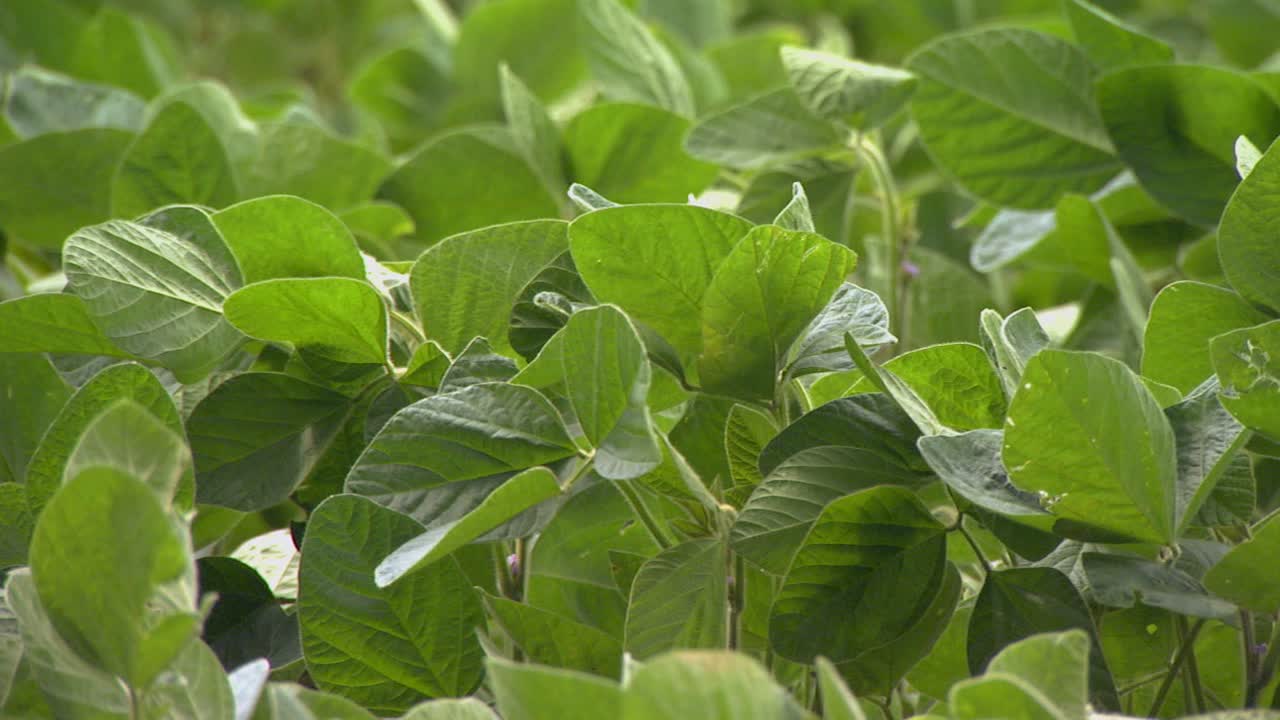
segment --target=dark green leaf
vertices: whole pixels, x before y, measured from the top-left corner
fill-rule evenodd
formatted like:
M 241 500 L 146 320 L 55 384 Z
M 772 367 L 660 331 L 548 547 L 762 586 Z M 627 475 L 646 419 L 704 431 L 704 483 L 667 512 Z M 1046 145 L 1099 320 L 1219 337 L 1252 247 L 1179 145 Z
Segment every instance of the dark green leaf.
M 623 649 L 621 643 L 607 633 L 585 624 L 579 623 L 554 613 L 504 598 L 486 594 L 483 599 L 486 607 L 525 655 L 526 661 L 613 678 L 620 674 Z
M 4 100 L 4 119 L 19 138 L 24 139 L 52 132 L 63 132 L 93 128 L 108 128 L 136 132 L 142 128 L 145 104 L 140 98 L 120 88 L 83 82 L 34 65 L 25 65 L 9 76 L 7 95 Z
M 259 657 L 267 658 L 273 667 L 280 667 L 301 658 L 302 653 L 297 617 L 284 611 L 272 590 L 258 572 L 241 561 L 228 557 L 205 557 L 198 560 L 201 595 L 216 591 L 218 598 L 204 624 L 203 637 L 225 668 L 234 669 Z
M 1064 4 L 1065 13 L 1077 41 L 1093 63 L 1101 69 L 1107 70 L 1128 65 L 1153 65 L 1174 62 L 1174 50 L 1163 42 L 1141 32 L 1099 7 L 1085 0 L 1068 0 Z
M 632 583 L 625 632 L 625 647 L 630 654 L 642 660 L 679 648 L 723 648 L 727 635 L 725 604 L 727 596 L 727 549 L 722 541 L 704 538 L 692 540 L 662 551 L 643 565 Z
M 685 147 L 691 155 L 702 160 L 742 170 L 754 170 L 839 147 L 845 138 L 836 126 L 814 115 L 790 88 L 773 91 L 703 117 L 692 129 L 685 141 Z
M 129 357 L 126 353 L 112 344 L 94 324 L 84 301 L 72 294 L 46 293 L 23 297 L 0 303 L 0 352 L 44 352 Z
M 1230 469 L 1237 454 L 1250 437 L 1243 427 L 1223 406 L 1218 395 L 1219 388 L 1216 382 L 1208 382 L 1179 403 L 1164 410 L 1175 433 L 1177 453 L 1177 508 L 1180 532 L 1195 519 L 1201 508 L 1212 495 L 1219 482 Z
M 239 189 L 226 151 L 220 139 L 196 108 L 184 102 L 171 102 L 152 119 L 144 131 L 135 138 L 122 158 L 111 185 L 112 213 L 119 217 L 134 217 L 169 204 L 186 203 L 219 208 L 238 200 Z
M 1115 607 L 1131 607 L 1138 601 L 1153 607 L 1163 608 L 1175 613 L 1197 617 L 1222 620 L 1235 617 L 1238 611 L 1232 604 L 1209 595 L 1199 582 L 1178 568 L 1130 556 L 1086 552 L 1081 555 L 1082 566 L 1089 583 L 1091 597 L 1100 604 Z
M 1231 285 L 1248 301 L 1263 304 L 1280 313 L 1280 291 L 1276 290 L 1277 280 L 1275 268 L 1280 265 L 1280 258 L 1270 236 L 1263 230 L 1273 221 L 1277 177 L 1280 173 L 1280 151 L 1273 153 L 1269 151 L 1259 161 L 1231 198 L 1222 217 L 1218 243 L 1218 248 L 1223 271 Z M 1271 138 L 1267 136 L 1252 138 L 1256 141 Z
M 1008 516 L 1025 517 L 1047 517 L 1036 494 L 1020 490 L 1012 484 L 1001 460 L 1001 453 L 1004 442 L 1003 432 L 996 430 L 979 429 L 953 436 L 939 435 L 919 438 L 918 445 L 921 453 L 938 476 L 946 485 L 966 500 L 986 510 Z
M 792 87 L 814 113 L 828 120 L 843 122 L 862 131 L 871 130 L 883 124 L 905 105 L 915 91 L 917 80 L 911 73 L 900 69 L 870 64 L 841 57 L 824 52 L 784 46 L 780 54 Z
M 71 391 L 44 354 L 0 354 L 0 482 L 23 482 L 29 471 L 29 464 L 37 461 L 38 447 L 47 428 L 54 424 L 63 406 L 71 396 Z M 66 449 L 69 453 L 73 438 Z

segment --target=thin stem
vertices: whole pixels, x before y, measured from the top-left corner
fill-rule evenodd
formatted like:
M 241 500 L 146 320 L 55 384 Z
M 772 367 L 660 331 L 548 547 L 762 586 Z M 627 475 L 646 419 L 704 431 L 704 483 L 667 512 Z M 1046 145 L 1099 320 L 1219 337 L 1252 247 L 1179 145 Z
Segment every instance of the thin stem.
M 968 543 L 974 552 L 984 569 L 986 574 L 992 573 L 992 566 L 983 553 L 975 539 L 964 526 L 964 515 L 960 514 L 955 527 Z
M 1182 637 L 1180 645 L 1176 652 L 1167 674 L 1158 689 L 1150 709 L 1147 713 L 1148 717 L 1157 717 L 1172 687 L 1174 679 L 1178 676 L 1183 665 L 1187 660 L 1187 656 L 1193 652 L 1194 642 L 1200 631 L 1205 623 L 1205 619 L 1198 619 L 1188 632 Z
M 661 550 L 665 550 L 674 547 L 676 543 L 662 523 L 658 519 L 635 488 L 627 481 L 619 481 L 613 484 L 622 495 L 638 519 Z
M 594 451 L 593 451 L 584 456 L 584 460 L 574 471 L 561 487 L 562 492 L 568 492 L 581 478 L 586 476 L 594 466 Z
M 1204 713 L 1206 709 L 1205 699 L 1197 659 L 1193 650 L 1188 655 L 1183 671 L 1184 675 L 1184 682 L 1189 687 L 1194 706 L 1197 713 Z M 1185 616 L 1177 615 L 1176 620 L 1180 634 L 1185 635 L 1189 633 L 1187 620 Z
M 420 342 L 426 342 L 427 338 L 424 333 L 413 320 L 400 311 L 388 308 L 389 317 L 397 323 L 401 327 L 406 330 Z
M 898 202 L 898 192 L 887 160 L 878 145 L 869 139 L 858 136 L 853 145 L 853 149 L 862 163 L 869 171 L 880 196 L 881 218 L 881 235 L 876 243 L 867 243 L 866 248 L 870 257 L 872 289 L 879 294 L 890 312 L 890 332 L 896 334 L 903 346 L 904 309 L 901 300 L 900 283 L 903 239 Z
M 1262 689 L 1256 686 L 1256 680 L 1259 673 L 1258 659 L 1254 651 L 1256 640 L 1252 614 L 1247 610 L 1241 609 L 1239 613 L 1242 631 L 1242 648 L 1245 670 L 1246 693 L 1244 706 L 1247 708 L 1256 706 L 1257 694 Z
M 728 649 L 733 650 L 740 648 L 742 640 L 742 618 L 746 601 L 746 594 L 747 572 L 745 563 L 742 557 L 728 550 L 730 556 L 732 569 L 731 580 L 732 585 L 729 600 L 729 636 Z

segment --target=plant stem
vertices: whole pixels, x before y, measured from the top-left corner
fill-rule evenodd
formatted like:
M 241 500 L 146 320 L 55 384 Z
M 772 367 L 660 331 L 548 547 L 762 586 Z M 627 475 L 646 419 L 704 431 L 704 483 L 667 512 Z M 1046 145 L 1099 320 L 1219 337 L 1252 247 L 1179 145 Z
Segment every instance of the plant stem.
M 900 346 L 904 346 L 905 311 L 901 295 L 901 267 L 904 245 L 899 211 L 898 192 L 887 160 L 878 145 L 869 139 L 859 136 L 852 141 L 853 149 L 860 161 L 869 171 L 880 196 L 881 220 L 881 235 L 876 242 L 866 244 L 870 265 L 869 280 L 873 290 L 880 295 L 890 313 L 890 331 L 898 336 Z
M 1197 713 L 1204 713 L 1206 709 L 1206 704 L 1197 661 L 1193 648 L 1187 655 L 1187 660 L 1184 666 L 1184 682 L 1190 689 L 1190 693 Z M 1190 631 L 1185 616 L 1177 615 L 1176 620 L 1180 635 L 1186 636 Z
M 729 600 L 728 648 L 733 651 L 740 647 L 742 640 L 742 616 L 745 608 L 747 575 L 746 566 L 742 557 L 730 550 L 729 554 L 732 571 L 730 578 L 732 583 Z
M 966 540 L 974 552 L 983 567 L 986 574 L 992 573 L 992 567 L 977 543 L 975 539 L 964 526 L 964 515 L 960 513 L 955 527 Z
M 420 342 L 426 342 L 427 339 L 424 333 L 412 319 L 401 312 L 388 307 L 389 317 L 393 320 L 400 326 L 405 329 Z
M 638 519 L 661 550 L 665 550 L 674 547 L 676 543 L 662 523 L 658 519 L 635 488 L 627 481 L 619 481 L 613 484 L 624 498 Z
M 1148 713 L 1148 717 L 1157 717 L 1173 684 L 1187 658 L 1193 651 L 1195 639 L 1205 623 L 1205 619 L 1198 619 L 1194 625 L 1182 636 L 1180 645 L 1170 665 L 1169 670 L 1159 688 Z
M 594 466 L 594 450 L 586 455 L 583 461 L 574 471 L 561 487 L 561 492 L 567 492 L 583 477 L 585 477 Z

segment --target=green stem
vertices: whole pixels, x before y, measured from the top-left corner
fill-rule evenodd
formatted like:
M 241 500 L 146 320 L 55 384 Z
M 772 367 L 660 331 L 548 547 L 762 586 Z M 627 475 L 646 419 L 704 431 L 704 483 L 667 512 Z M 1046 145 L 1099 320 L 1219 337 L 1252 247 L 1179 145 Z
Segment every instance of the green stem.
M 665 550 L 674 547 L 676 543 L 662 523 L 658 519 L 635 488 L 630 485 L 629 481 L 619 481 L 613 484 L 622 495 L 638 519 L 661 550 Z
M 1188 632 L 1182 637 L 1180 645 L 1176 652 L 1167 674 L 1158 689 L 1150 709 L 1147 713 L 1148 717 L 1157 717 L 1172 687 L 1174 679 L 1178 676 L 1184 663 L 1193 650 L 1195 640 L 1205 623 L 1205 619 L 1198 619 Z
M 395 321 L 398 325 L 407 330 L 420 342 L 426 342 L 427 339 L 424 333 L 413 320 L 400 311 L 388 308 L 388 312 L 391 319 Z
M 594 450 L 584 457 L 583 461 L 575 469 L 573 473 L 565 482 L 561 487 L 562 492 L 568 492 L 579 480 L 587 475 L 594 466 Z
M 985 573 L 989 575 L 992 571 L 992 566 L 985 556 L 975 539 L 964 526 L 964 515 L 960 514 L 956 523 L 955 527 L 969 544 L 984 569 Z
M 890 331 L 898 336 L 900 345 L 905 345 L 903 334 L 905 325 L 904 310 L 900 285 L 902 256 L 904 248 L 898 200 L 898 192 L 887 160 L 878 145 L 869 139 L 858 136 L 852 146 L 859 159 L 869 171 L 880 196 L 881 218 L 881 235 L 875 243 L 867 243 L 866 248 L 869 256 L 870 268 L 869 278 L 873 290 L 879 294 L 890 312 Z
M 1184 681 L 1190 689 L 1190 693 L 1197 713 L 1204 713 L 1207 709 L 1197 659 L 1193 649 L 1188 654 L 1184 669 Z M 1176 620 L 1181 635 L 1189 634 L 1188 622 L 1185 616 L 1177 615 Z
M 745 562 L 742 557 L 728 550 L 731 561 L 732 573 L 732 586 L 729 599 L 729 637 L 728 648 L 733 651 L 740 647 L 742 640 L 742 618 L 746 601 L 746 592 L 747 574 Z

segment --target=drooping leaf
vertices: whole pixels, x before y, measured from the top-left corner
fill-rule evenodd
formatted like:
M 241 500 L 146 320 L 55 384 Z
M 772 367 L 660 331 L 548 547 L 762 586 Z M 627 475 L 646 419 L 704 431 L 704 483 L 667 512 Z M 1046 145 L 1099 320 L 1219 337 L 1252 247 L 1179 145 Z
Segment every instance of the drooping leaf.
M 387 314 L 385 305 L 376 290 L 365 281 L 346 278 L 279 278 L 250 284 L 232 293 L 224 302 L 224 312 L 229 322 L 246 335 L 268 341 L 288 343 L 331 360 L 348 363 L 385 363 L 387 349 Z
M 1220 393 L 1222 405 L 1244 425 L 1280 439 L 1280 321 L 1272 321 L 1264 324 L 1227 333 L 1211 340 L 1210 351 L 1216 373 L 1222 386 Z
M 1136 601 L 1183 615 L 1222 620 L 1233 617 L 1238 613 L 1232 604 L 1209 595 L 1197 580 L 1178 568 L 1125 555 L 1086 552 L 1081 555 L 1081 565 L 1088 580 L 1092 599 L 1101 604 L 1114 607 L 1132 607 Z
M 917 443 L 921 453 L 938 476 L 948 487 L 966 500 L 986 510 L 1007 516 L 1022 517 L 1043 517 L 1048 514 L 1042 509 L 1038 495 L 1018 489 L 1012 484 L 1001 460 L 1004 437 L 1002 431 L 979 429 L 951 436 L 941 435 L 921 437 Z
M 1177 473 L 1174 434 L 1161 409 L 1139 378 L 1120 362 L 1095 354 L 1045 349 L 1029 360 L 1019 389 L 1012 400 L 1006 422 L 1003 461 L 1015 486 L 1024 491 L 1042 493 L 1046 509 L 1059 517 L 1137 539 L 1162 543 L 1173 542 L 1178 522 L 1175 485 Z
M 326 501 L 312 514 L 303 543 L 298 614 L 309 671 L 318 686 L 385 714 L 401 712 L 424 698 L 465 695 L 473 690 L 481 679 L 482 650 L 471 629 L 483 622 L 483 611 L 469 581 L 452 559 L 434 565 L 393 586 L 378 589 L 374 581 L 374 568 L 388 553 L 420 532 L 422 527 L 408 518 L 357 496 L 339 495 Z
M 1090 193 L 1100 188 L 1119 170 L 1106 132 L 1090 98 L 1093 69 L 1083 52 L 1063 40 L 1025 29 L 993 28 L 946 36 L 927 45 L 907 60 L 907 68 L 921 79 L 911 107 L 925 145 L 938 164 L 970 192 L 998 206 L 1025 209 L 1051 207 L 1063 192 Z
M 689 541 L 665 550 L 642 565 L 632 584 L 625 631 L 625 649 L 641 661 L 678 648 L 723 648 L 727 635 L 725 606 L 727 566 L 727 547 L 717 539 L 703 538 Z
M 893 640 L 919 621 L 936 594 L 946 569 L 945 528 L 935 520 L 909 489 L 880 485 L 831 502 L 817 519 L 791 562 L 770 614 L 769 639 L 776 652 L 801 663 L 822 655 L 838 663 L 856 658 L 862 652 Z
M 1264 229 L 1273 222 L 1274 212 L 1272 205 L 1276 193 L 1274 180 L 1280 172 L 1280 152 L 1268 152 L 1258 160 L 1251 173 L 1243 180 L 1223 212 L 1219 232 L 1218 251 L 1223 271 L 1231 285 L 1248 301 L 1265 305 L 1280 313 L 1280 291 L 1276 291 L 1277 279 L 1275 268 L 1280 261 L 1280 256 Z M 1264 142 L 1271 136 L 1252 138 Z
M 554 219 L 494 226 L 449 237 L 428 249 L 413 266 L 411 283 L 416 307 L 426 335 L 449 353 L 458 353 L 476 336 L 484 336 L 499 353 L 510 354 L 507 328 L 514 305 L 524 287 L 557 259 L 568 247 L 566 224 Z
M 1166 286 L 1155 298 L 1145 330 L 1143 345 L 1142 370 L 1144 376 L 1176 388 L 1185 394 L 1189 392 L 1214 373 L 1209 350 L 1210 340 L 1217 335 L 1265 322 L 1266 317 L 1238 295 L 1223 288 L 1196 282 L 1182 281 Z
M 918 80 L 907 71 L 844 58 L 821 51 L 785 46 L 780 53 L 792 87 L 814 113 L 828 120 L 842 122 L 864 131 L 878 128 L 904 106 L 914 92 Z
M 814 115 L 790 87 L 759 95 L 734 106 L 708 114 L 696 123 L 685 140 L 685 147 L 692 156 L 701 160 L 742 170 L 756 170 L 839 147 L 844 138 L 835 125 Z
M 578 30 L 592 74 L 606 95 L 614 99 L 650 104 L 687 117 L 693 116 L 695 108 L 691 89 L 679 65 L 666 47 L 627 7 L 615 0 L 578 0 L 577 7 Z
M 228 155 L 219 137 L 195 108 L 184 102 L 173 102 L 166 105 L 134 140 L 124 154 L 114 176 L 111 187 L 112 211 L 116 217 L 134 217 L 166 205 L 184 203 L 220 208 L 238 200 L 239 189 Z
M 241 202 L 214 214 L 212 219 L 243 272 L 244 283 L 252 283 L 277 278 L 342 277 L 361 279 L 365 278 L 365 268 L 354 239 L 340 219 L 319 205 L 295 196 L 275 195 Z

